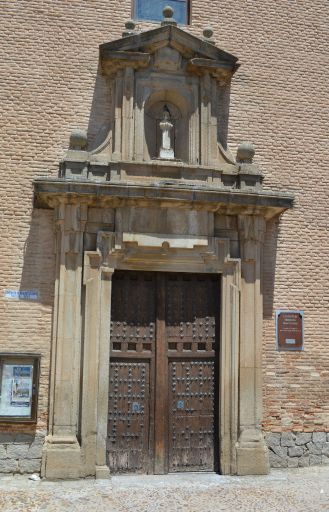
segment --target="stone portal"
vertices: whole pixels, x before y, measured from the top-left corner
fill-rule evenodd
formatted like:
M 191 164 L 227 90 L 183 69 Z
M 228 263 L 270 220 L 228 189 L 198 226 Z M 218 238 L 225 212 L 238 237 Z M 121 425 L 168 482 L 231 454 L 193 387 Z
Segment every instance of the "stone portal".
M 199 456 L 199 467 L 217 467 L 222 474 L 263 474 L 269 471 L 268 454 L 261 430 L 262 411 L 261 390 L 262 297 L 261 292 L 262 243 L 267 221 L 292 206 L 293 197 L 262 189 L 263 174 L 253 160 L 254 150 L 251 144 L 240 144 L 235 158 L 227 147 L 227 130 L 230 81 L 238 65 L 236 57 L 214 46 L 207 30 L 200 39 L 177 27 L 172 17 L 167 17 L 159 28 L 139 33 L 130 24 L 122 39 L 100 45 L 100 65 L 108 89 L 105 104 L 110 122 L 99 146 L 89 150 L 87 136 L 79 130 L 72 134 L 69 150 L 60 165 L 60 177 L 35 179 L 35 205 L 55 209 L 57 265 L 53 334 L 49 432 L 43 453 L 43 475 L 52 478 L 72 478 L 91 475 L 108 478 L 112 469 L 133 467 L 137 470 L 161 472 L 195 468 L 195 460 L 184 444 L 186 435 Z M 222 281 L 215 299 L 209 290 L 209 311 L 201 311 L 201 327 L 192 301 L 204 296 L 198 291 L 185 306 L 193 309 L 187 314 L 182 304 L 173 305 L 172 314 L 181 313 L 169 329 L 164 313 L 155 319 L 154 332 L 138 337 L 123 341 L 123 332 L 110 325 L 112 277 L 115 281 L 113 294 L 117 293 L 119 271 L 152 272 L 154 278 L 171 284 L 173 301 L 182 295 L 172 281 L 178 273 L 183 284 L 193 274 L 209 280 L 208 288 Z M 160 404 L 155 405 L 157 428 L 153 429 L 153 458 L 146 453 L 142 434 L 134 450 L 134 461 L 129 462 L 118 438 L 113 439 L 119 420 L 115 412 L 120 407 L 139 423 L 143 412 L 143 428 L 150 424 L 146 411 L 158 385 L 165 387 L 169 383 L 170 392 L 162 404 L 170 410 L 171 423 L 165 428 Z M 154 371 L 154 364 L 163 365 L 163 372 L 159 382 L 153 381 L 144 402 L 132 396 L 119 403 L 113 390 L 120 380 L 126 380 L 127 387 L 122 394 L 142 394 L 141 388 L 133 390 L 134 372 L 138 372 L 140 388 Z M 219 392 L 212 403 L 209 388 L 201 398 L 201 389 L 216 379 Z M 192 435 L 200 431 L 203 420 L 206 449 L 203 453 Z M 207 421 L 215 413 L 217 431 L 210 433 Z M 218 341 L 213 340 L 213 318 L 219 318 Z M 160 343 L 151 357 L 151 348 L 161 334 L 166 343 Z M 146 298 L 135 298 L 134 308 L 140 308 Z M 108 429 L 109 385 L 110 389 L 110 425 Z M 199 286 L 198 276 L 193 289 Z

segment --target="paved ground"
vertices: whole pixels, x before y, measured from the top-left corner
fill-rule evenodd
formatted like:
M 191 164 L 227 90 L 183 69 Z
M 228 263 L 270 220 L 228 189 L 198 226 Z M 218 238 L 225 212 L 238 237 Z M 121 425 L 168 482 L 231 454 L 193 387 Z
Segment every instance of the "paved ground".
M 210 474 L 201 474 L 129 477 L 114 477 L 111 482 L 88 480 L 61 482 L 31 481 L 25 476 L 12 477 L 0 475 L 0 512 L 51 512 L 55 511 L 90 512 L 161 512 L 206 512 L 229 511 L 236 512 L 255 511 L 270 512 L 275 511 L 286 512 L 329 511 L 329 467 L 315 467 L 285 470 L 272 470 L 271 475 L 263 477 L 226 477 Z

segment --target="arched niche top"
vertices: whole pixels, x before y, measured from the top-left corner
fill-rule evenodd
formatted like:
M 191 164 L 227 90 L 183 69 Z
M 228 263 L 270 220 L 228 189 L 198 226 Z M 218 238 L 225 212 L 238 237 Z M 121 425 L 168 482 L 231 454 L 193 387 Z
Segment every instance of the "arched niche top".
M 162 119 L 164 109 L 167 109 L 169 111 L 171 120 L 176 121 L 182 118 L 182 114 L 178 107 L 171 102 L 167 101 L 158 101 L 160 102 L 153 103 L 150 107 L 145 109 L 145 114 L 153 119 L 160 120 Z
M 162 90 L 154 91 L 146 100 L 144 106 L 145 114 L 155 108 L 155 105 L 165 104 L 169 105 L 170 104 L 181 113 L 181 117 L 188 117 L 191 113 L 191 105 L 188 104 L 186 97 L 182 96 L 176 89 L 166 89 Z

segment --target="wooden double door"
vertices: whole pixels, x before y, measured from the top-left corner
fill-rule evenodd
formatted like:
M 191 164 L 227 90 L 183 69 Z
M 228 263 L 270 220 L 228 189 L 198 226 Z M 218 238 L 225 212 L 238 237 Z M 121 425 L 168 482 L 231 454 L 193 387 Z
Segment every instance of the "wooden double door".
M 198 471 L 218 471 L 218 396 L 219 288 L 219 276 L 204 274 L 188 274 L 117 271 L 113 274 L 112 295 L 110 378 L 107 449 L 108 463 L 112 473 L 147 473 L 161 474 L 171 472 Z

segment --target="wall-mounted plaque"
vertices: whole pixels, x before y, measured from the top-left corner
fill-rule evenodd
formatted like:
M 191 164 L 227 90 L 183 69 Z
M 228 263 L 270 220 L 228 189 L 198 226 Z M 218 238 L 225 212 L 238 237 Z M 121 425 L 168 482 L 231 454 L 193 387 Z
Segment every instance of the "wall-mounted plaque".
M 12 422 L 10 421 L 32 422 L 36 422 L 39 370 L 39 356 L 24 354 L 0 354 L 0 421 Z
M 281 351 L 289 351 L 304 350 L 303 341 L 303 317 L 304 313 L 303 311 L 289 310 L 276 310 L 276 330 L 277 348 Z

